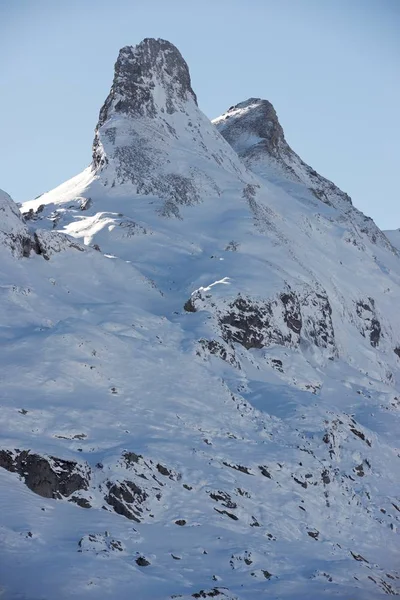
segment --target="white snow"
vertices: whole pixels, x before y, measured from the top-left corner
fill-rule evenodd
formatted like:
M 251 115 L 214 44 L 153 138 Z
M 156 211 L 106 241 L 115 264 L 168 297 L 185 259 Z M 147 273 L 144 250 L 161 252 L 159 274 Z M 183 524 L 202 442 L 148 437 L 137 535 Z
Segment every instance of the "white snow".
M 371 240 L 371 229 L 360 231 L 358 217 L 342 205 L 329 205 L 315 198 L 304 181 L 293 181 L 277 169 L 250 172 L 189 97 L 181 111 L 153 119 L 116 116 L 102 128 L 115 127 L 115 142 L 110 145 L 101 137 L 109 163 L 100 173 L 90 169 L 22 207 L 23 214 L 33 210 L 25 226 L 5 195 L 6 233 L 33 228 L 52 249 L 48 260 L 37 254 L 22 259 L 2 251 L 0 270 L 1 358 L 0 449 L 19 450 L 76 462 L 84 474 L 90 467 L 90 485 L 76 494 L 92 505 L 85 509 L 67 499 L 44 498 L 29 490 L 19 475 L 0 468 L 0 593 L 6 598 L 32 600 L 83 598 L 159 600 L 218 590 L 221 598 L 250 600 L 262 597 L 296 600 L 328 598 L 376 600 L 392 590 L 399 593 L 400 468 L 399 463 L 400 357 L 393 351 L 400 346 L 400 257 L 384 239 Z M 223 339 L 223 318 L 233 334 L 240 332 L 238 298 L 251 304 L 247 318 L 254 325 L 257 306 L 265 318 L 270 304 L 270 328 L 291 341 L 251 348 Z M 157 160 L 139 188 L 134 180 L 118 183 L 118 148 L 132 146 L 138 135 Z M 116 513 L 106 499 L 110 484 L 132 481 L 145 494 L 139 523 Z M 178 217 L 163 212 L 166 200 L 157 187 L 169 173 L 189 177 L 198 195 L 195 203 L 176 202 Z M 294 293 L 301 303 L 302 333 L 288 326 L 282 298 Z M 323 343 L 324 297 L 330 301 L 335 350 Z M 88 249 L 55 243 L 57 230 Z M 370 331 L 379 320 L 380 338 L 377 347 L 371 346 Z M 158 107 L 164 106 L 163 90 L 156 86 L 153 94 Z M 186 312 L 183 307 L 190 298 L 197 312 Z M 128 463 L 122 455 L 133 452 L 139 458 Z M 142 556 L 151 564 L 136 564 Z M 91 199 L 84 211 L 81 202 Z

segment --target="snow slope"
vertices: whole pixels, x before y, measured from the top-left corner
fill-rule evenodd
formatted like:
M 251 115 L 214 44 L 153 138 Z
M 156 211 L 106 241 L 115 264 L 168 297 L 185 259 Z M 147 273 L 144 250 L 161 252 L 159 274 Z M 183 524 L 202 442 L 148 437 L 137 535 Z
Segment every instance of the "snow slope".
M 5 598 L 136 598 L 147 600 L 196 597 L 305 599 L 322 597 L 372 599 L 399 592 L 399 449 L 400 281 L 399 254 L 374 224 L 355 209 L 346 195 L 310 169 L 283 144 L 283 133 L 273 112 L 265 122 L 264 101 L 249 101 L 229 111 L 237 124 L 227 132 L 226 115 L 213 126 L 199 110 L 186 63 L 174 46 L 162 40 L 145 40 L 135 48 L 122 48 L 117 61 L 112 89 L 100 113 L 95 135 L 92 165 L 78 176 L 23 206 L 24 223 L 7 197 L 7 223 L 0 244 L 8 249 L 15 230 L 42 243 L 22 254 L 3 250 L 0 274 L 3 372 L 0 441 L 0 533 L 3 551 L 0 573 Z M 277 135 L 263 137 L 264 126 L 270 122 Z M 247 123 L 252 105 L 262 106 Z

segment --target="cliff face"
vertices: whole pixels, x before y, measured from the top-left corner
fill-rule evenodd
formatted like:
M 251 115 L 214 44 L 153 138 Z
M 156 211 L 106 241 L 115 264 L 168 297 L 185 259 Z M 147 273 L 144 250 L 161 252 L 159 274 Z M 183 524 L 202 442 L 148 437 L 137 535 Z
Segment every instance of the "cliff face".
M 165 40 L 146 39 L 136 47 L 124 47 L 118 56 L 111 90 L 99 114 L 90 167 L 59 187 L 22 206 L 22 216 L 7 194 L 0 196 L 0 293 L 2 388 L 0 435 L 0 534 L 2 538 L 1 581 L 6 597 L 29 600 L 80 597 L 156 600 L 179 598 L 259 599 L 261 594 L 292 600 L 318 600 L 325 596 L 374 600 L 400 591 L 398 528 L 400 520 L 398 438 L 400 398 L 400 255 L 374 223 L 353 206 L 348 196 L 305 164 L 288 145 L 272 104 L 253 98 L 232 108 L 212 124 L 198 108 L 187 65 L 177 49 Z

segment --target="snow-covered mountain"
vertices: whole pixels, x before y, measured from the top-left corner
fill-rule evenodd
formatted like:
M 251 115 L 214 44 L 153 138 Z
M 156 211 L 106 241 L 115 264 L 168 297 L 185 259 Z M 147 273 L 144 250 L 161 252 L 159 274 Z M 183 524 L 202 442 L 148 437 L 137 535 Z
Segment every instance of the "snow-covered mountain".
M 95 133 L 92 164 L 78 176 L 21 207 L 22 217 L 7 194 L 0 197 L 2 263 L 0 273 L 3 364 L 0 450 L 2 559 L 0 566 L 1 591 L 7 599 L 134 598 L 146 600 L 217 597 L 246 600 L 262 596 L 295 600 L 327 597 L 373 599 L 400 592 L 399 553 L 400 490 L 398 434 L 400 402 L 400 257 L 395 242 L 352 205 L 347 195 L 304 163 L 289 147 L 271 103 L 254 98 L 235 106 L 212 123 L 200 112 L 185 61 L 172 43 L 147 38 L 140 45 L 120 50 L 111 91 L 102 108 Z

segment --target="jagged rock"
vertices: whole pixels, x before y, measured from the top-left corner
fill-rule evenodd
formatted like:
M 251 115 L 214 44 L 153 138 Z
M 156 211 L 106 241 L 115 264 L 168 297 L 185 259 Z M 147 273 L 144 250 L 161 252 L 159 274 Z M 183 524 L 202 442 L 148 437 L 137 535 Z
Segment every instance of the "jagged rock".
M 283 364 L 281 360 L 279 359 L 271 359 L 270 363 L 274 369 L 282 373 L 284 372 L 283 368 Z
M 324 469 L 322 472 L 321 477 L 324 484 L 327 485 L 331 482 L 331 477 L 330 479 L 329 473 L 327 469 Z
M 141 455 L 136 454 L 136 453 L 131 451 L 123 452 L 123 456 L 127 464 L 130 465 L 139 463 L 139 460 L 143 458 Z
M 260 466 L 258 467 L 260 470 L 262 475 L 267 478 L 272 479 L 272 477 L 268 470 L 264 466 Z
M 220 503 L 227 508 L 233 509 L 237 508 L 237 503 L 233 501 L 228 493 L 221 491 L 217 491 L 219 492 L 214 492 L 209 494 L 210 498 L 218 502 L 222 502 Z
M 319 534 L 319 532 L 317 531 L 307 531 L 307 534 L 311 537 L 316 540 L 318 540 Z
M 360 431 L 353 427 L 350 427 L 350 431 L 355 435 L 365 442 L 368 446 L 371 446 L 371 442 L 367 439 L 364 433 Z
M 249 468 L 242 465 L 231 464 L 224 461 L 223 464 L 228 467 L 241 472 L 242 473 L 249 475 L 253 475 L 252 474 Z
M 32 207 L 27 212 L 23 213 L 22 212 L 22 216 L 25 221 L 32 220 L 36 220 L 43 211 L 45 206 L 44 204 L 39 205 L 35 211 Z
M 216 597 L 222 595 L 226 596 L 225 595 L 221 590 L 217 588 L 214 588 L 208 591 L 202 590 L 198 592 L 193 593 L 192 596 L 194 598 L 203 598 Z
M 239 519 L 236 514 L 231 513 L 226 510 L 219 510 L 219 509 L 214 507 L 214 510 L 220 514 L 228 516 L 231 519 L 235 521 L 238 521 Z
M 181 54 L 175 46 L 166 40 L 147 38 L 135 47 L 127 46 L 121 49 L 115 65 L 114 79 L 111 90 L 100 112 L 98 127 L 102 126 L 115 112 L 134 116 L 145 116 L 151 118 L 157 117 L 162 107 L 169 115 L 181 109 L 179 102 L 186 102 L 189 96 L 197 104 L 196 96 L 191 87 L 189 69 Z M 157 105 L 153 92 L 157 84 L 161 86 L 166 94 L 163 105 Z
M 337 188 L 333 183 L 322 177 L 313 169 L 304 163 L 286 142 L 283 130 L 279 122 L 275 109 L 269 101 L 258 98 L 251 98 L 232 107 L 220 117 L 213 121 L 219 131 L 238 153 L 248 167 L 257 172 L 262 172 L 267 166 L 278 171 L 293 181 L 304 181 L 312 192 L 323 202 L 332 204 L 332 196 L 338 196 L 351 205 L 350 197 Z
M 159 463 L 158 463 L 156 467 L 159 473 L 163 475 L 163 476 L 170 477 L 171 473 L 167 468 Z
M 140 517 L 143 510 L 141 506 L 149 495 L 132 481 L 125 480 L 119 483 L 106 482 L 108 492 L 105 497 L 105 501 L 113 508 L 116 513 L 136 522 L 140 522 Z
M 298 347 L 302 340 L 319 348 L 330 358 L 338 356 L 332 319 L 332 311 L 329 300 L 326 294 L 314 291 L 308 287 L 297 292 L 290 290 L 283 292 L 273 299 L 267 301 L 255 300 L 239 295 L 233 300 L 229 302 L 219 303 L 216 308 L 210 293 L 205 294 L 201 289 L 195 291 L 185 307 L 192 312 L 202 309 L 208 310 L 216 315 L 222 338 L 229 345 L 235 342 L 240 344 L 248 350 L 253 348 L 260 349 L 275 344 L 293 348 Z M 220 353 L 221 357 L 225 359 L 225 351 L 218 346 L 219 342 L 211 342 L 211 351 Z M 282 361 L 272 364 L 281 369 Z
M 47 261 L 52 254 L 69 248 L 73 248 L 84 251 L 82 246 L 61 233 L 42 230 L 31 231 L 26 225 L 17 207 L 8 194 L 0 190 L 0 215 L 1 219 L 0 244 L 9 249 L 13 255 L 19 258 L 27 258 L 33 254 L 41 255 Z M 30 220 L 35 220 L 42 211 L 43 213 L 44 205 L 40 205 L 36 211 L 28 212 L 25 216 Z
M 80 209 L 81 211 L 85 211 L 89 209 L 92 205 L 92 201 L 91 198 L 82 198 L 81 202 L 80 203 Z
M 216 340 L 210 340 L 200 339 L 199 344 L 201 347 L 202 353 L 198 349 L 197 354 L 206 356 L 209 354 L 220 357 L 221 359 L 230 364 L 236 368 L 241 369 L 240 364 L 236 358 L 234 350 L 227 344 L 224 344 Z
M 337 351 L 334 330 L 332 320 L 332 309 L 327 295 L 313 291 L 306 295 L 301 301 L 301 312 L 303 319 L 303 328 L 302 333 L 303 337 L 318 347 L 328 349 L 330 357 L 337 356 Z
M 398 253 L 393 246 L 372 220 L 354 207 L 349 196 L 330 181 L 320 175 L 297 155 L 288 144 L 274 108 L 269 101 L 258 98 L 251 98 L 232 107 L 225 113 L 213 121 L 219 132 L 235 150 L 249 169 L 267 180 L 270 178 L 275 179 L 277 174 L 280 179 L 302 184 L 309 190 L 310 196 L 316 198 L 321 202 L 339 210 L 338 220 L 345 222 L 351 239 L 357 244 L 361 234 L 366 235 L 373 244 L 378 243 L 392 252 Z
M 256 348 L 262 348 L 273 343 L 290 346 L 298 345 L 301 328 L 300 311 L 296 299 L 288 294 L 283 294 L 279 301 L 261 303 L 239 296 L 228 306 L 228 310 L 219 316 L 219 322 L 223 337 L 227 342 L 231 341 L 239 343 L 247 349 Z M 277 311 L 281 314 L 288 330 L 283 331 L 275 326 L 274 316 Z
M 122 542 L 113 538 L 111 538 L 107 532 L 104 534 L 92 534 L 84 535 L 80 540 L 78 544 L 78 552 L 85 553 L 93 553 L 97 555 L 107 555 L 113 552 L 123 552 L 124 548 Z
M 45 260 L 49 260 L 52 255 L 65 251 L 69 249 L 73 249 L 82 252 L 86 251 L 85 247 L 63 234 L 55 231 L 42 230 L 38 229 L 34 234 L 35 248 L 34 247 L 36 253 L 42 255 Z
M 192 312 L 192 313 L 196 312 L 196 309 L 193 302 L 191 298 L 190 298 L 185 302 L 184 306 L 184 310 L 187 312 Z
M 199 203 L 204 196 L 219 196 L 222 191 L 208 173 L 210 161 L 217 162 L 223 169 L 225 165 L 236 179 L 246 172 L 224 141 L 198 109 L 196 96 L 192 89 L 188 66 L 175 46 L 165 40 L 147 38 L 135 47 L 127 46 L 121 49 L 115 67 L 114 78 L 110 93 L 101 109 L 94 139 L 92 168 L 106 187 L 114 187 L 120 184 L 130 184 L 137 193 L 156 195 L 165 201 L 159 212 L 164 216 L 180 218 L 179 205 Z M 179 146 L 179 135 L 183 132 L 192 140 L 194 151 L 199 155 L 196 167 L 188 165 L 183 161 L 178 167 L 170 161 L 171 147 Z M 208 152 L 207 143 L 211 138 L 214 142 L 212 155 Z
M 51 498 L 57 498 L 68 497 L 75 492 L 82 490 L 87 490 L 89 485 L 90 470 L 87 465 L 84 466 L 76 462 L 52 457 L 46 457 L 35 454 L 31 454 L 30 451 L 10 450 L 0 450 L 0 467 L 12 472 L 18 473 L 24 480 L 27 487 L 37 494 L 44 497 Z M 80 505 L 83 499 L 72 497 L 70 501 L 75 501 Z
M 372 347 L 377 347 L 379 344 L 381 336 L 381 324 L 377 317 L 375 306 L 375 302 L 372 298 L 368 298 L 368 301 L 364 300 L 364 301 L 361 300 L 356 303 L 356 312 L 361 322 L 360 331 L 364 337 L 367 332 L 369 335 L 370 343 Z
M 89 501 L 85 498 L 80 497 L 76 496 L 72 496 L 69 500 L 71 502 L 73 502 L 83 508 L 91 508 L 91 505 Z

